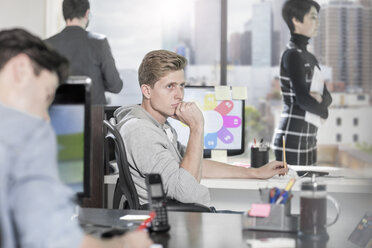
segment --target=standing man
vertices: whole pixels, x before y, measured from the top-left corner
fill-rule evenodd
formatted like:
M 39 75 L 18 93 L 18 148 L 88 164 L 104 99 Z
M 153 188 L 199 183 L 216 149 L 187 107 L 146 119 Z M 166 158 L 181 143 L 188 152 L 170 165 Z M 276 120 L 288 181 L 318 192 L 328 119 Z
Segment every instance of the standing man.
M 167 196 L 185 203 L 196 203 L 210 205 L 210 197 L 208 189 L 200 183 L 201 178 L 245 178 L 266 179 L 278 174 L 287 174 L 287 169 L 283 168 L 283 162 L 273 161 L 259 168 L 244 168 L 230 165 L 210 160 L 203 160 L 204 122 L 203 115 L 194 102 L 183 102 L 185 81 L 184 74 L 184 69 L 187 63 L 184 57 L 172 52 L 164 50 L 150 51 L 144 58 L 139 68 L 138 76 L 143 98 L 141 105 L 125 106 L 116 110 L 114 114 L 118 122 L 117 127 L 122 135 L 126 148 L 128 161 L 132 166 L 131 170 L 141 204 L 147 203 L 147 194 L 145 182 L 143 175 L 150 173 L 157 173 L 161 174 Z M 188 125 L 190 129 L 190 133 L 187 148 L 177 141 L 177 134 L 167 121 L 168 117 L 179 120 Z
M 63 0 L 63 13 L 66 23 L 66 27 L 59 33 L 45 40 L 60 53 L 69 59 L 70 65 L 70 75 L 83 75 L 92 78 L 92 104 L 106 104 L 104 92 L 107 91 L 115 93 L 119 93 L 122 88 L 123 84 L 115 64 L 107 38 L 102 35 L 93 33 L 86 31 L 89 21 L 90 5 L 88 0 Z
M 152 243 L 147 234 L 143 232 L 134 232 L 106 241 L 100 240 L 84 234 L 76 222 L 70 219 L 74 215 L 73 192 L 59 180 L 57 168 L 56 138 L 48 119 L 48 108 L 54 97 L 55 90 L 59 82 L 66 80 L 68 64 L 67 60 L 56 52 L 47 47 L 40 39 L 21 29 L 0 31 L 0 177 L 0 247 L 8 248 L 19 247 L 52 247 L 56 248 L 75 247 L 133 247 L 140 248 L 149 247 Z

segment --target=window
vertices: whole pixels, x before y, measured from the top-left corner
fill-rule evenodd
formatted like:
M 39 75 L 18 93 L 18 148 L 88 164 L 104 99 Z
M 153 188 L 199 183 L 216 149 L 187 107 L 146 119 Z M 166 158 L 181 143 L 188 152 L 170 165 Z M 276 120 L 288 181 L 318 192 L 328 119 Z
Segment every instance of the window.
M 337 119 L 336 117 L 336 124 L 337 126 L 341 126 L 342 122 L 342 120 L 339 116 Z
M 358 134 L 354 134 L 353 137 L 353 142 L 358 142 L 359 140 Z
M 357 98 L 358 101 L 364 101 L 365 99 L 365 95 L 358 95 Z
M 189 63 L 185 74 L 187 83 L 193 85 L 220 85 L 220 58 L 221 0 L 161 0 L 157 1 L 143 0 L 134 1 L 124 0 L 109 0 L 103 1 L 91 0 L 91 9 L 93 16 L 90 23 L 89 29 L 107 36 L 120 72 L 128 70 L 137 70 L 145 54 L 152 50 L 164 49 L 176 52 L 186 57 Z M 137 79 L 130 76 L 129 80 L 135 81 Z M 128 84 L 138 85 L 127 80 Z
M 106 35 L 109 41 L 119 70 L 125 83 L 120 104 L 137 104 L 142 97 L 138 88 L 137 69 L 146 52 L 157 49 L 167 49 L 183 55 L 190 61 L 185 71 L 186 83 L 190 85 L 219 85 L 223 83 L 233 86 L 247 86 L 246 114 L 245 121 L 248 130 L 246 140 L 252 140 L 255 136 L 271 141 L 275 129 L 278 125 L 282 105 L 279 73 L 280 56 L 290 40 L 290 34 L 281 14 L 282 7 L 285 0 L 162 0 L 155 1 L 147 0 L 138 0 L 134 2 L 129 0 L 91 0 L 91 10 L 93 15 L 88 30 Z M 348 116 L 351 109 L 347 107 L 351 99 L 359 104 L 363 101 L 369 103 L 367 93 L 371 90 L 367 82 L 372 82 L 371 73 L 361 73 L 360 70 L 367 71 L 372 62 L 370 45 L 372 41 L 367 28 L 359 28 L 361 26 L 370 27 L 370 14 L 363 10 L 368 7 L 369 1 L 349 1 L 341 7 L 328 0 L 319 0 L 323 5 L 319 15 L 320 22 L 317 37 L 310 39 L 309 48 L 321 64 L 323 75 L 330 85 L 340 84 L 336 90 L 328 87 L 332 95 L 336 92 L 344 97 L 334 97 L 334 105 L 343 105 Z M 330 108 L 328 113 L 342 117 L 328 120 L 322 129 L 329 137 L 317 135 L 319 147 L 331 138 L 335 144 L 342 141 L 342 132 L 337 135 L 330 132 L 345 125 L 342 121 L 343 115 L 335 108 Z M 352 123 L 347 118 L 345 123 L 357 129 L 357 133 L 362 133 L 358 118 L 353 118 Z M 365 137 L 361 136 L 358 142 L 365 142 Z M 251 124 L 255 118 L 261 121 Z M 359 15 L 353 14 L 357 7 Z M 348 96 L 350 91 L 355 98 Z M 349 49 L 354 52 L 348 54 Z
M 342 141 L 342 135 L 341 134 L 337 134 L 336 137 L 336 142 L 338 142 L 338 143 Z

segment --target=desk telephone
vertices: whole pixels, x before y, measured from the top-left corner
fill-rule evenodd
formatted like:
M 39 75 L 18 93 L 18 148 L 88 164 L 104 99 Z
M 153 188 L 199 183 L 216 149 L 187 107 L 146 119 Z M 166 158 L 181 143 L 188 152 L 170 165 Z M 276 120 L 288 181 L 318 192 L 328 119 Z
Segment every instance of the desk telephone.
M 155 232 L 163 232 L 167 231 L 171 228 L 168 223 L 168 217 L 166 205 L 166 199 L 160 174 L 147 174 L 146 177 L 146 184 L 148 192 L 149 200 L 150 210 L 155 211 L 156 215 L 152 222 L 151 230 Z

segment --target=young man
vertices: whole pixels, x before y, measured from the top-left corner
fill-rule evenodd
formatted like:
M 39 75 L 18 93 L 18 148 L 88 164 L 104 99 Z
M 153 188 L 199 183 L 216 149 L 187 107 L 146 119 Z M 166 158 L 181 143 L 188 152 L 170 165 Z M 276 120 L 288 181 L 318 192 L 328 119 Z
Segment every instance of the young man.
M 52 101 L 58 82 L 66 80 L 68 64 L 67 60 L 54 51 L 49 49 L 40 39 L 21 29 L 0 31 L 0 176 L 0 246 L 8 248 L 17 247 L 149 247 L 151 242 L 148 236 L 142 232 L 131 233 L 108 241 L 103 241 L 83 234 L 77 223 L 70 218 L 74 215 L 73 193 L 59 180 L 56 161 L 56 142 L 52 127 L 48 121 L 48 107 Z
M 92 104 L 106 104 L 104 92 L 107 91 L 117 93 L 122 89 L 123 83 L 117 70 L 108 41 L 103 35 L 91 33 L 85 30 L 89 22 L 90 5 L 88 0 L 63 0 L 63 13 L 66 23 L 66 27 L 61 32 L 46 40 L 54 48 L 69 59 L 70 65 L 70 75 L 82 75 L 89 76 L 92 80 Z
M 149 53 L 145 56 L 139 68 L 139 81 L 143 97 L 141 106 L 136 105 L 117 109 L 114 114 L 118 121 L 117 127 L 120 131 L 126 146 L 128 161 L 133 166 L 132 175 L 142 204 L 147 202 L 147 193 L 143 175 L 149 173 L 157 173 L 161 174 L 167 196 L 186 203 L 198 203 L 206 205 L 210 205 L 210 197 L 208 189 L 200 184 L 201 177 L 218 178 L 270 178 L 275 175 L 288 173 L 283 167 L 282 162 L 275 161 L 257 169 L 248 169 L 229 165 L 210 160 L 203 160 L 204 120 L 201 112 L 194 102 L 183 102 L 185 81 L 184 76 L 184 69 L 187 63 L 185 58 L 172 52 L 161 50 L 157 50 Z M 181 121 L 189 126 L 190 130 L 189 140 L 186 148 L 177 141 L 177 134 L 167 121 L 168 116 Z

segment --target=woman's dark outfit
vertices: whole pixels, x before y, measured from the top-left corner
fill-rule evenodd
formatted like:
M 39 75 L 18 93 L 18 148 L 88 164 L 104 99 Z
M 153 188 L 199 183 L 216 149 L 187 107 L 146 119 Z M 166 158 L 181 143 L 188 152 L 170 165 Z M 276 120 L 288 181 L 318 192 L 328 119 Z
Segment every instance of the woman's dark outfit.
M 332 101 L 332 97 L 324 85 L 323 98 L 321 104 L 310 95 L 310 88 L 312 81 L 315 66 L 319 68 L 318 62 L 314 55 L 307 51 L 307 46 L 309 38 L 302 35 L 292 34 L 290 41 L 282 55 L 280 69 L 281 88 L 284 106 L 278 128 L 275 132 L 273 142 L 273 149 L 277 160 L 282 162 L 282 138 L 284 135 L 286 142 L 286 162 L 291 165 L 315 165 L 317 160 L 316 145 L 317 141 L 316 137 L 318 128 L 312 124 L 305 121 L 305 111 L 318 115 L 325 120 L 328 116 L 328 107 Z

